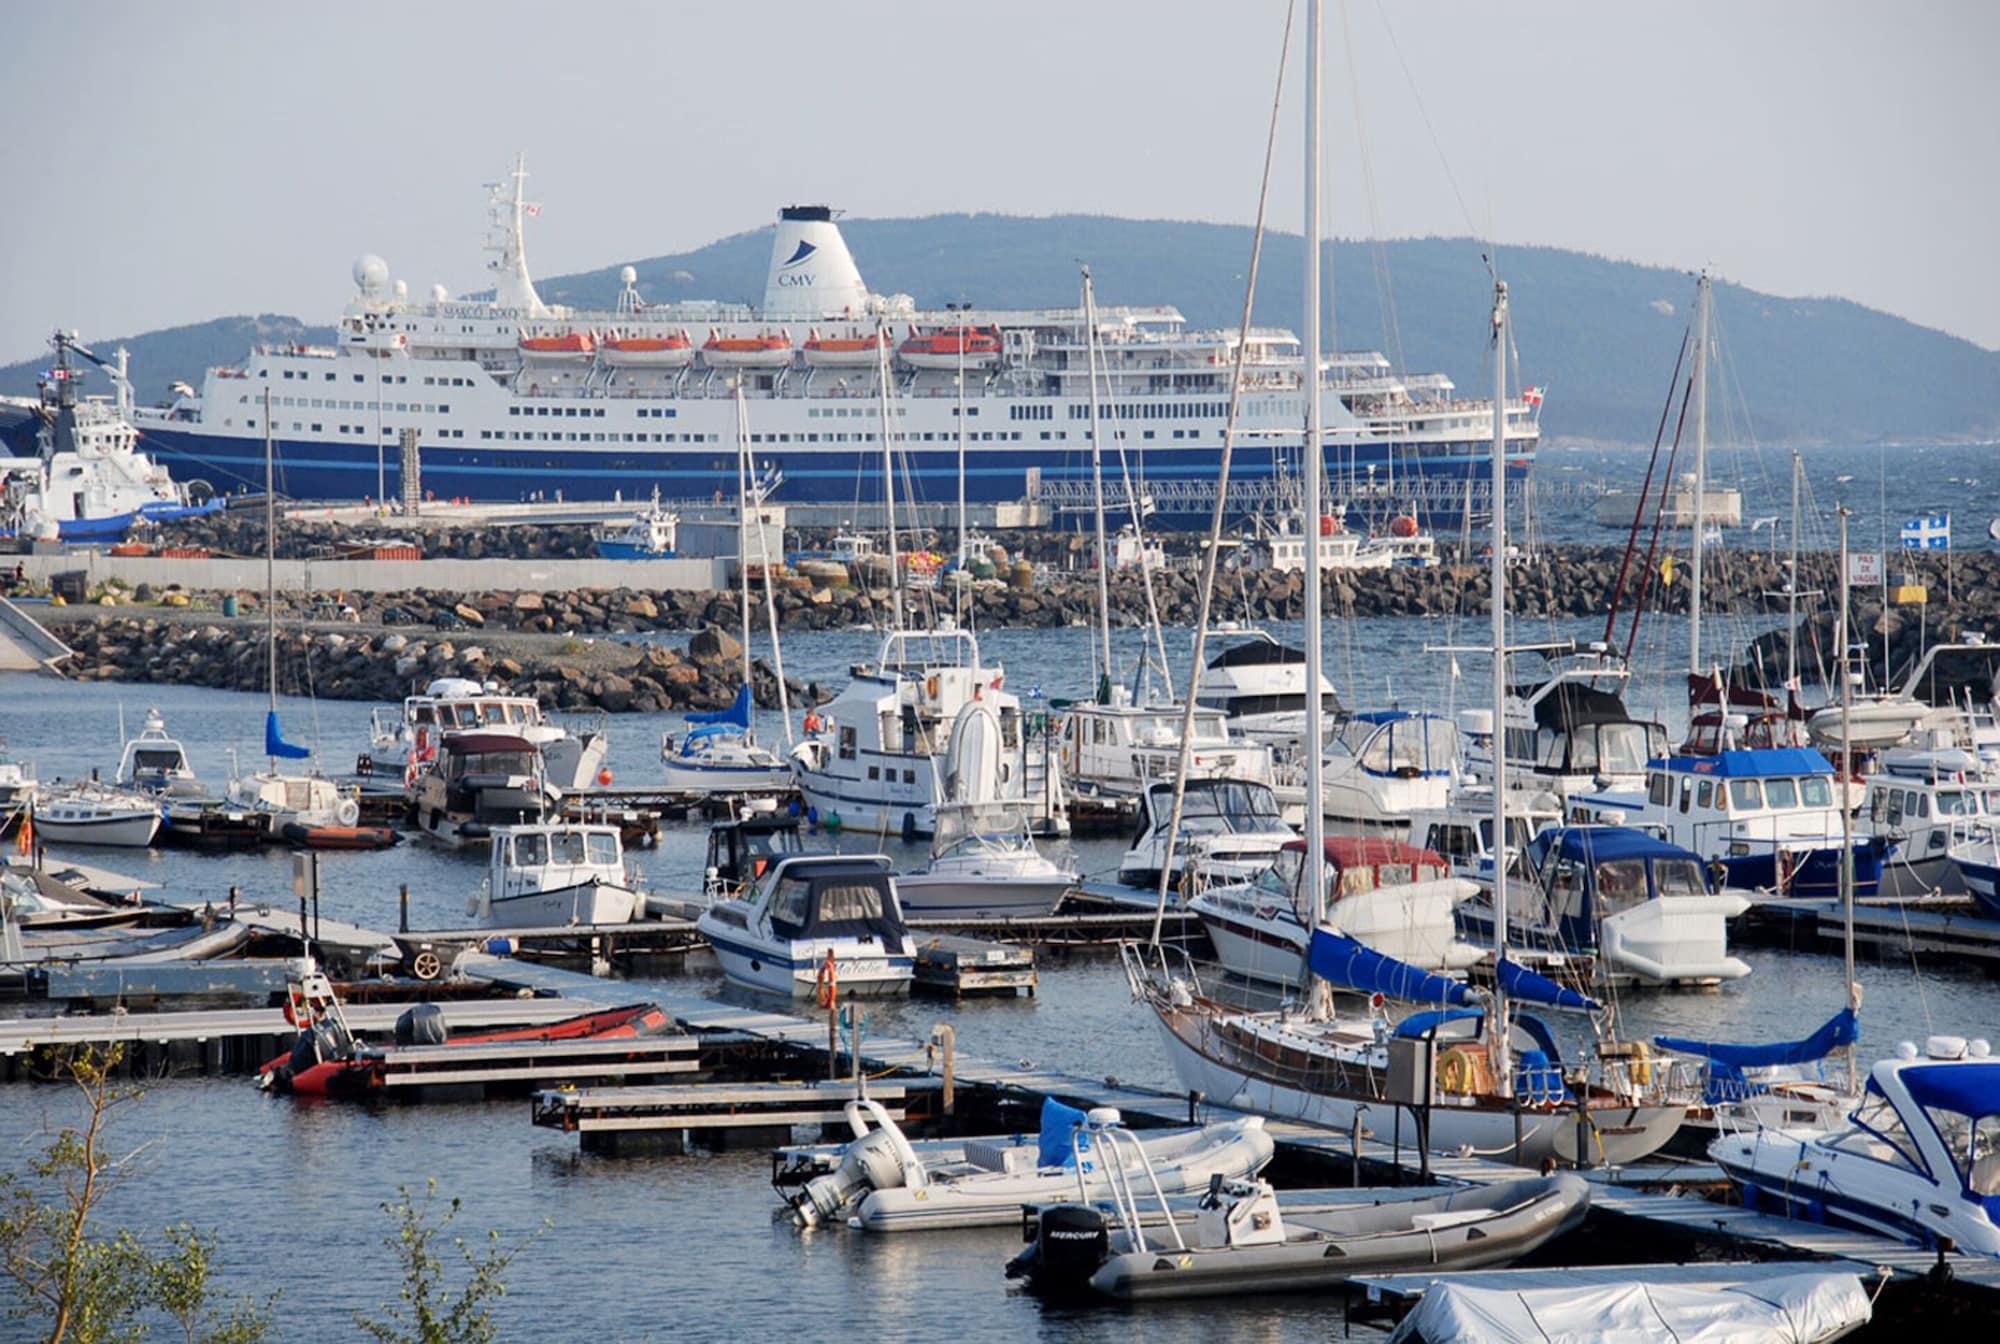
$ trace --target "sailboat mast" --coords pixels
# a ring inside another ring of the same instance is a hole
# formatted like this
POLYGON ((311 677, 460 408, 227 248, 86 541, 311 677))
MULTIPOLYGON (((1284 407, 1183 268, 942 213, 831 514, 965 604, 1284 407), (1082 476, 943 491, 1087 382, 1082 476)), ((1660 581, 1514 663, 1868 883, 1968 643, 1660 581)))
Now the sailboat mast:
POLYGON ((966 482, 966 425, 965 346, 967 333, 961 329, 958 342, 957 377, 957 509, 958 535, 958 586, 961 591, 966 580, 966 568, 968 560, 966 482))
POLYGON ((1801 455, 1795 449, 1792 455, 1791 491, 1791 524, 1786 637, 1787 659, 1787 692, 1796 685, 1798 675, 1797 652, 1797 605, 1799 578, 1799 538, 1801 455))
POLYGON ((737 446, 737 463, 739 483, 739 573, 742 641, 742 667, 743 685, 752 684, 750 583, 747 570, 749 558, 750 492, 747 461, 749 442, 747 405, 739 377, 735 387, 737 446))
MULTIPOLYGON (((1844 504, 1838 509, 1839 531, 1840 598, 1836 665, 1840 679, 1841 739, 1840 760, 1834 783, 1842 824, 1842 850, 1838 873, 1840 899, 1843 912, 1843 963, 1848 1007, 1858 1009, 1858 986, 1855 979, 1853 832, 1847 789, 1852 770, 1851 709, 1852 682, 1848 669, 1848 650, 1851 595, 1848 570, 1848 526, 1850 510, 1844 504)), ((1852 1044, 1845 1047, 1850 1086, 1858 1082, 1852 1044)))
MULTIPOLYGON (((1304 623, 1305 734, 1301 745, 1306 760, 1305 849, 1299 887, 1312 901, 1312 930, 1327 917, 1324 872, 1325 850, 1322 669, 1323 654, 1320 525, 1322 502, 1324 436, 1320 381, 1322 343, 1321 220, 1321 96, 1322 18, 1318 0, 1308 4, 1305 55, 1305 100, 1306 104, 1304 322, 1302 385, 1305 401, 1305 451, 1303 455, 1304 623)), ((1331 1013, 1331 995, 1326 983, 1314 977, 1313 1007, 1317 1015, 1331 1013)))
POLYGON ((1513 1093, 1505 991, 1499 973, 1505 958, 1508 923, 1506 796, 1506 734, 1505 711, 1507 651, 1506 618, 1506 557, 1505 476, 1506 362, 1508 314, 1508 290, 1504 281, 1495 280, 1492 318, 1494 385, 1493 389, 1491 610, 1493 725, 1493 837, 1494 875, 1492 895, 1496 980, 1490 1029, 1496 1076, 1502 1095, 1513 1093))
MULTIPOLYGON (((1113 675, 1108 588, 1108 570, 1111 562, 1107 545, 1103 486, 1098 375, 1098 354, 1093 285, 1089 267, 1082 266, 1084 318, 1086 332, 1092 472, 1094 491, 1094 514, 1096 541, 1100 648, 1100 685, 1107 687, 1113 675)), ((1099 697, 1108 703, 1109 694, 1099 697)))
MULTIPOLYGON (((274 441, 271 418, 271 393, 268 387, 264 391, 265 467, 266 575, 265 609, 267 630, 268 686, 269 708, 276 711, 277 654, 275 604, 275 522, 274 469, 274 441)), ((272 762, 275 770, 275 757, 272 762)))
POLYGON ((898 546, 896 529, 894 477, 890 419, 888 340, 886 329, 878 325, 878 389, 880 409, 889 574, 893 629, 899 633, 904 629, 898 546))
POLYGON ((1705 269, 1697 279, 1695 353, 1693 374, 1696 409, 1694 462, 1693 547, 1691 566, 1690 635, 1690 672, 1696 674, 1703 672, 1700 646, 1704 564, 1706 509, 1706 471, 1707 377, 1711 292, 1710 277, 1705 269))

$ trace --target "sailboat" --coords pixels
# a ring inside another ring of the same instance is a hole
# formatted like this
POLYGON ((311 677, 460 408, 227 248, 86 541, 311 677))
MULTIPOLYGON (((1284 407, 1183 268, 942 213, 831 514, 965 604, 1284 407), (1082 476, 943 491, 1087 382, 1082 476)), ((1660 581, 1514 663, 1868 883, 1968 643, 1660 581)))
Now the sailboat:
MULTIPOLYGON (((792 782, 791 768, 777 753, 757 742, 753 722, 749 532, 755 508, 761 547, 765 517, 760 508, 769 490, 751 484, 747 462, 749 443, 747 408, 740 384, 736 390, 738 421, 739 525, 739 582, 741 621, 742 681, 733 703, 725 710, 688 714, 678 742, 670 733, 662 737, 662 768, 668 788, 710 794, 770 793, 789 788, 792 782)), ((768 590, 771 559, 765 553, 762 566, 768 590)), ((772 609, 767 590, 765 607, 772 609)), ((774 622, 772 636, 775 649, 776 634, 774 622)), ((780 718, 788 722, 788 710, 780 718)))
MULTIPOLYGON (((1240 1012, 1203 996, 1190 960, 1174 967, 1161 943, 1124 945, 1124 962, 1132 992, 1154 1012, 1178 1078, 1214 1103, 1345 1129, 1366 1122, 1379 1134, 1410 1109, 1419 1146, 1509 1155, 1519 1165, 1551 1160, 1627 1162, 1656 1151, 1678 1130, 1685 1106, 1649 1104, 1631 1071, 1615 1076, 1608 1067, 1599 1083, 1564 1067, 1553 1032, 1537 1017, 1515 1011, 1517 1001, 1591 1012, 1601 1005, 1521 967, 1506 956, 1507 873, 1503 865, 1494 872, 1496 991, 1480 997, 1464 983, 1396 961, 1327 926, 1324 906, 1317 911, 1306 960, 1309 981, 1299 998, 1276 1012, 1240 1012), (1409 1002, 1422 1009, 1393 1022, 1385 1016, 1340 1021, 1333 1013, 1330 990, 1336 985, 1409 1002)), ((1319 176, 1319 13, 1309 5, 1307 55, 1306 257, 1304 517, 1318 515, 1323 472, 1319 176)), ((1492 604, 1495 714, 1506 695, 1506 450, 1507 286, 1495 280, 1490 358, 1494 369, 1492 604)), ((1307 548, 1305 593, 1307 684, 1316 684, 1322 648, 1320 558, 1307 548)), ((1324 821, 1318 808, 1307 808, 1300 890, 1323 894, 1324 821)), ((1322 796, 1324 765, 1317 751, 1307 753, 1307 797, 1322 796)), ((1506 835, 1507 790, 1494 789, 1494 834, 1506 835)), ((1321 709, 1316 697, 1307 700, 1307 741, 1319 740, 1321 709)), ((1497 778, 1505 778, 1505 737, 1496 734, 1497 778)))
POLYGON ((311 749, 288 742, 282 734, 277 707, 278 662, 275 593, 275 534, 274 449, 269 389, 264 398, 266 463, 265 502, 267 578, 264 604, 267 630, 268 707, 264 728, 264 750, 268 768, 232 779, 227 790, 230 802, 263 815, 270 840, 315 848, 368 849, 386 848, 396 843, 400 836, 389 827, 360 826, 359 803, 318 772, 294 773, 280 770, 279 761, 309 759, 311 749))

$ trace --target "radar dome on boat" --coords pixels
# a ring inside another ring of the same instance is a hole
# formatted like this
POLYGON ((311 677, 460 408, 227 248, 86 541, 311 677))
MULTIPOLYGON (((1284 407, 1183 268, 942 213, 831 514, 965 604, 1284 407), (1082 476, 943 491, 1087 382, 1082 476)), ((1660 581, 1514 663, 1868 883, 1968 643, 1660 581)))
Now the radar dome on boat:
POLYGON ((389 279, 389 267, 385 260, 375 254, 366 254, 355 261, 352 270, 353 281, 364 294, 375 295, 381 293, 387 286, 389 279))
POLYGON ((636 283, 637 275, 636 268, 630 265, 625 265, 620 272, 620 283, 628 286, 636 283))
POLYGON ((450 293, 444 284, 434 282, 431 288, 431 296, 434 302, 441 303, 448 301, 450 293))
POLYGON ((396 298, 399 300, 406 300, 408 296, 408 282, 400 279, 394 282, 393 290, 396 298))

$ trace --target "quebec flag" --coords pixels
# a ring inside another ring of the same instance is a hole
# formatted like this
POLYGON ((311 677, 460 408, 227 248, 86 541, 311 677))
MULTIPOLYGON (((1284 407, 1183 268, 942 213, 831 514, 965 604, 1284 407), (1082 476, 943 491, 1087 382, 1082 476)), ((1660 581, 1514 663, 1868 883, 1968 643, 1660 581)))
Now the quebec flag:
POLYGON ((1950 549, 1950 516, 1948 512, 1912 518, 1905 522, 1900 533, 1902 546, 1906 549, 1950 549))

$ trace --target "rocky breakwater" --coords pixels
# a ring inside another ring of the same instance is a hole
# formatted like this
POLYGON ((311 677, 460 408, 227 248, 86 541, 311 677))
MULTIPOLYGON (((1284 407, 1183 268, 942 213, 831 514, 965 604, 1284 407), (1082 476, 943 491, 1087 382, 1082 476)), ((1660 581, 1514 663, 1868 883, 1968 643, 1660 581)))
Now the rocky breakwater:
MULTIPOLYGON (((651 712, 716 709, 732 703, 740 683, 742 647, 731 634, 712 627, 697 631, 681 651, 662 644, 639 645, 580 639, 481 641, 475 634, 353 629, 283 630, 279 631, 278 681, 283 691, 340 700, 397 701, 436 678, 449 676, 496 682, 515 692, 534 695, 548 708, 570 711, 651 712)), ((80 610, 57 631, 76 653, 64 668, 73 679, 196 685, 261 693, 268 687, 268 649, 262 623, 247 620, 207 622, 80 610)), ((758 704, 774 708, 778 702, 776 675, 760 660, 753 664, 753 687, 758 704)), ((793 680, 788 690, 801 701, 817 690, 793 680)))
MULTIPOLYGON (((549 524, 423 525, 415 528, 394 516, 358 524, 289 517, 280 521, 275 552, 281 558, 303 559, 331 556, 367 542, 386 539, 415 544, 427 559, 556 559, 591 557, 597 528, 587 524, 549 524)), ((261 507, 185 520, 161 526, 143 539, 158 547, 199 549, 215 555, 261 557, 265 552, 265 529, 261 507)))

